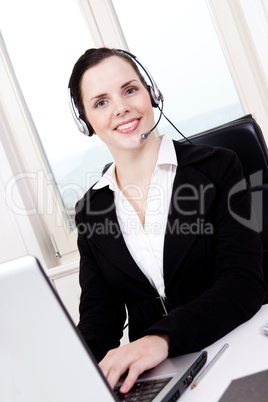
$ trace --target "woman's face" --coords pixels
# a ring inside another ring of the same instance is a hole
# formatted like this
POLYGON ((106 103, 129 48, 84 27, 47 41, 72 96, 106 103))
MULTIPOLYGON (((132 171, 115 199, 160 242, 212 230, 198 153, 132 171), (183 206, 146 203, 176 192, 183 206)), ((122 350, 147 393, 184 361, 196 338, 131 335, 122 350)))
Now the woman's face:
POLYGON ((96 66, 92 67, 85 72, 81 81, 81 86, 82 98, 86 116, 95 132, 107 145, 111 151, 131 149, 141 146, 144 142, 141 138, 142 134, 150 130, 154 124, 154 117, 152 105, 148 91, 141 82, 137 74, 131 65, 121 57, 113 56, 104 60, 96 66))

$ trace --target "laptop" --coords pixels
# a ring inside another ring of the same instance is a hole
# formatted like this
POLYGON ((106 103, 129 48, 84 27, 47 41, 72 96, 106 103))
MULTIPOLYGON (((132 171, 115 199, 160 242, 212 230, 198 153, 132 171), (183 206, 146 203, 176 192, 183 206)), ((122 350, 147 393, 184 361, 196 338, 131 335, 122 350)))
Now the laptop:
MULTIPOLYGON (((0 265, 0 401, 7 402, 73 402, 118 401, 127 399, 110 388, 91 352, 88 348, 52 285, 45 272, 36 258, 31 256, 26 256, 0 265)), ((192 381, 194 377, 206 362, 207 353, 205 351, 168 359, 155 368, 143 374, 137 384, 138 389, 142 388, 141 393, 144 401, 175 401, 184 391, 192 381), (156 389, 159 394, 155 396, 151 395, 156 389)))

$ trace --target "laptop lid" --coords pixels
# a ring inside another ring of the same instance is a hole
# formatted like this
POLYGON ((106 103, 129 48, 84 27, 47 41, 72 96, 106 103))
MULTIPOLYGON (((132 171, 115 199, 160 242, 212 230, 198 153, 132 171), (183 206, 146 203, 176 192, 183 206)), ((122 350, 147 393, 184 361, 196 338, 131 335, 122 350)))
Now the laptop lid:
MULTIPOLYGON (((110 388, 99 367, 50 282, 39 262, 33 256, 26 256, 0 265, 0 401, 17 402, 28 402, 33 401, 44 402, 103 401, 107 402, 118 400, 114 393, 110 388)), ((192 377, 199 371, 206 361, 206 352, 202 352, 168 359, 152 370, 142 375, 143 380, 154 377, 173 377, 155 400, 160 401, 169 400, 171 395, 181 395, 189 384, 192 377)))
POLYGON ((0 397, 0 401, 17 402, 29 402, 34 401, 43 402, 106 401, 114 401, 115 399, 92 356, 81 339, 72 321, 45 274, 35 258, 28 256, 0 265, 0 397))

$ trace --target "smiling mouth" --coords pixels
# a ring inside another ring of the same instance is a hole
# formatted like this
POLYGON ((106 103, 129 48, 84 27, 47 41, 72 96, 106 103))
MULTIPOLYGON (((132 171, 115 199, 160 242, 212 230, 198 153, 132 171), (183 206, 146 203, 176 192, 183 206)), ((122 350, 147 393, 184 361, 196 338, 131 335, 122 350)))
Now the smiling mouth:
POLYGON ((137 119, 133 120, 132 121, 125 124, 120 125, 116 127, 116 130, 121 131, 123 131, 131 129, 138 124, 139 120, 137 119))

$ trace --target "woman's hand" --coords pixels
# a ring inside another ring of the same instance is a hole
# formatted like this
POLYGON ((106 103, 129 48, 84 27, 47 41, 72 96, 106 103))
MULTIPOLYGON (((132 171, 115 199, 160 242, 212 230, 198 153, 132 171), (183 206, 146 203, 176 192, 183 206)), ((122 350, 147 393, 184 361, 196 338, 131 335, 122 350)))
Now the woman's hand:
POLYGON ((128 370, 128 374, 120 388, 120 392, 126 393, 130 390, 141 373, 154 367, 167 358, 168 354, 170 340, 168 335, 148 335, 128 344, 109 351, 99 364, 101 369, 108 381, 111 387, 114 388, 120 377, 128 370))

